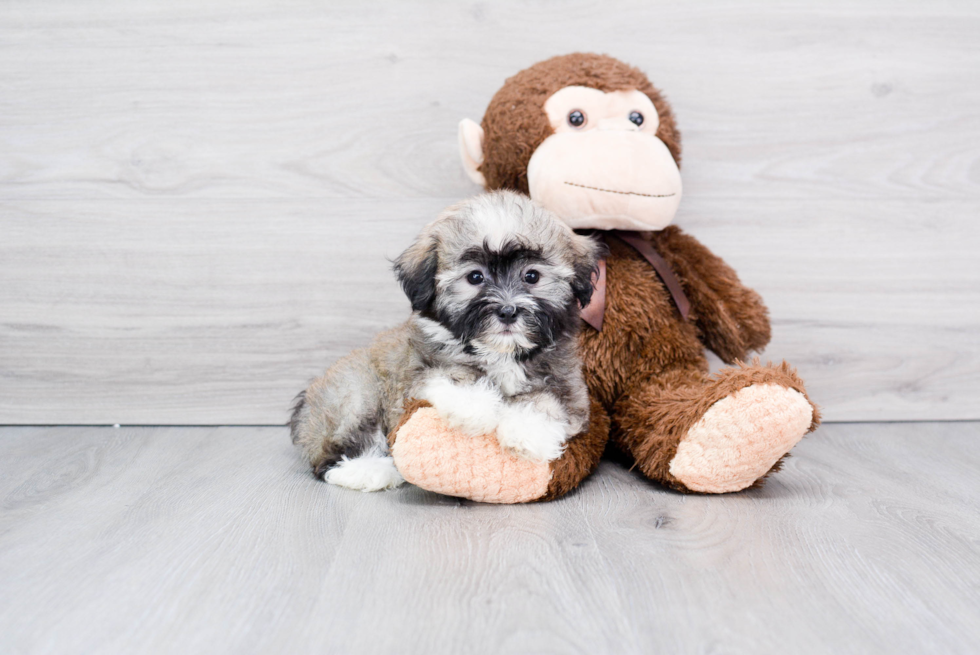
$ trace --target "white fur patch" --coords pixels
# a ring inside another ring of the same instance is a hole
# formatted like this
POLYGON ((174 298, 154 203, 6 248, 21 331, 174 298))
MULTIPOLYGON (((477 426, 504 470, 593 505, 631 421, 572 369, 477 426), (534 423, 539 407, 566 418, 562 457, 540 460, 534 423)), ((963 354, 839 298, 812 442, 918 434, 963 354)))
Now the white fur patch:
POLYGON ((366 492, 395 488, 403 483, 404 479, 394 466, 392 457, 370 453, 350 460, 345 455, 338 464, 327 472, 324 479, 328 483, 355 490, 366 492))
POLYGON ((453 427, 472 435, 486 434, 494 431, 500 417, 502 398, 498 391, 481 380, 473 384, 458 384, 447 378, 437 377, 428 381, 419 394, 421 398, 429 401, 440 415, 453 427))
POLYGON ((517 404, 506 407, 497 429, 497 437, 501 447, 525 459, 551 461, 560 457, 564 449, 568 428, 567 423, 552 418, 528 404, 517 404))
POLYGON ((529 384, 526 370, 523 365, 510 355, 480 349, 477 343, 478 352, 484 359, 484 366, 487 376, 497 384, 505 395, 512 396, 527 390, 529 384))
POLYGON ((479 230, 491 248, 498 248, 505 242, 521 231, 523 215, 519 207, 515 207, 518 211, 512 210, 508 211, 494 204, 489 198, 482 205, 476 204, 472 217, 479 226, 479 230))

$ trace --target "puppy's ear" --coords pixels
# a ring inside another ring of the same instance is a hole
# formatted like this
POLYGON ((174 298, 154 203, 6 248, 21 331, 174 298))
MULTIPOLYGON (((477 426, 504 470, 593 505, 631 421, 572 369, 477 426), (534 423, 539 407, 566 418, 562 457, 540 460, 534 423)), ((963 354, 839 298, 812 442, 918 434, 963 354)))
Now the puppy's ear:
POLYGON ((599 261, 607 255, 608 249, 605 243, 595 236, 587 236, 572 234, 572 247, 575 254, 573 266, 574 276, 571 285, 574 296, 582 308, 586 307, 591 300, 594 288, 593 284, 599 273, 599 261))
POLYGON ((426 232, 419 236, 414 243, 397 258, 394 263, 394 268, 397 278, 410 301, 413 311, 425 312, 431 307, 436 295, 436 275, 438 267, 438 242, 434 236, 426 232))

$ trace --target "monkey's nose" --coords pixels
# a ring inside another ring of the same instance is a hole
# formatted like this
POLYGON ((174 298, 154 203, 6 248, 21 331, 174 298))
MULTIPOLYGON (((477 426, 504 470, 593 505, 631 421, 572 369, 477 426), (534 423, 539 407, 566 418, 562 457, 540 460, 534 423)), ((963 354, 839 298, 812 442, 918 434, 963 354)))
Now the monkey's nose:
POLYGON ((514 323, 517 319, 518 308, 513 305, 505 305, 497 308, 496 313, 501 322, 507 325, 514 323))

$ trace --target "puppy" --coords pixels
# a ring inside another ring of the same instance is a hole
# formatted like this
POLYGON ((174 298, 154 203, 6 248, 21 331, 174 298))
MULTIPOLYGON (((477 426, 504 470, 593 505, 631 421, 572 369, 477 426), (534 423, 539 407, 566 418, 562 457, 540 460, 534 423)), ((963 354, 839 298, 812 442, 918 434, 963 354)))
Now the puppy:
POLYGON ((513 192, 494 192, 449 207, 395 262, 395 272, 414 310, 405 324, 379 335, 368 349, 355 351, 332 366, 297 397, 290 424, 292 440, 302 448, 316 476, 338 485, 367 492, 393 487, 403 482, 389 457, 386 436, 399 421, 407 398, 427 399, 450 426, 473 435, 495 433, 501 447, 523 458, 551 461, 561 456, 566 440, 587 428, 588 397, 576 348, 581 309, 591 300, 592 280, 603 247, 594 240, 576 234, 548 211, 513 192))

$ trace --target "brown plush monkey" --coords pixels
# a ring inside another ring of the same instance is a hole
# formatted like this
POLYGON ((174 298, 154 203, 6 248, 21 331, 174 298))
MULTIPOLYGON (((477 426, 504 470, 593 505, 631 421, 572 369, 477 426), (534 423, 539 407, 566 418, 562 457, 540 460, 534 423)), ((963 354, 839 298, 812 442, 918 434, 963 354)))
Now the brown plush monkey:
POLYGON ((771 339, 767 311, 758 294, 742 285, 733 270, 691 236, 670 225, 681 197, 680 138, 670 106, 642 72, 606 55, 574 54, 543 61, 508 79, 489 104, 481 126, 465 119, 460 126, 460 151, 469 176, 488 189, 510 189, 528 194, 577 229, 600 230, 610 249, 593 299, 582 315, 590 325, 583 329, 580 346, 592 401, 591 429, 570 441, 562 458, 552 462, 525 462, 499 450, 491 434, 477 440, 452 432, 425 403, 413 405, 389 438, 395 463, 407 480, 430 490, 491 502, 518 502, 558 497, 572 489, 594 469, 608 441, 629 458, 646 477, 680 491, 714 493, 735 492, 761 482, 801 438, 819 424, 818 410, 808 399, 802 382, 785 362, 778 366, 741 363, 753 351, 761 350, 771 339), (705 346, 733 367, 709 375, 705 346))

